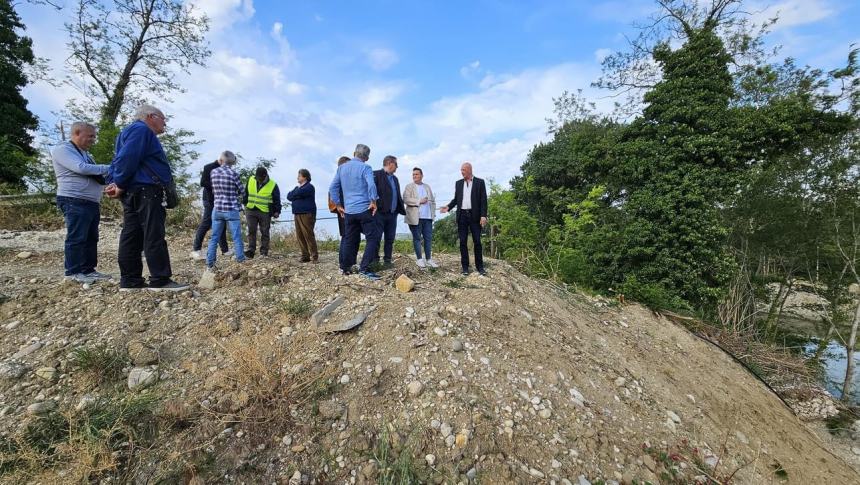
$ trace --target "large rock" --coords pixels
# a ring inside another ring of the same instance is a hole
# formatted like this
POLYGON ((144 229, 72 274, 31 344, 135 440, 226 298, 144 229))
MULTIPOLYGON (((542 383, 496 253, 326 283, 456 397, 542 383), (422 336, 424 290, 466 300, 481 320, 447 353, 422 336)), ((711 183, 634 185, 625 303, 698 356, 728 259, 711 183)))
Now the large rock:
POLYGON ((132 390, 142 389, 155 383, 158 378, 157 370, 150 367, 135 367, 130 371, 127 382, 128 388, 132 390))
POLYGON ((317 326, 321 326, 325 319, 329 316, 341 305, 346 301, 345 297, 339 296, 338 298, 321 308, 311 315, 310 319, 311 323, 317 326))
POLYGON ((17 362, 11 361, 0 363, 0 379, 9 380, 15 380, 21 378, 28 370, 27 366, 17 362))
POLYGON ((404 275, 399 276, 395 282, 395 285, 398 290, 403 293, 407 293, 413 290, 415 286, 415 282, 410 278, 404 274, 404 275))
POLYGON ((56 409, 57 405, 55 401, 51 400, 39 402, 29 405, 27 408, 27 413, 31 415, 39 415, 46 414, 56 409))
POLYGON ((351 319, 341 323, 332 325, 327 325, 320 330, 327 333, 341 332, 345 331, 350 330, 364 323, 367 318, 367 314, 363 312, 359 312, 351 319))
POLYGON ((35 374, 42 379, 47 380, 45 381, 53 382, 57 379, 58 375, 58 371, 53 367, 41 367, 35 371, 35 374))
POLYGON ((132 341, 128 343, 127 348, 128 354, 133 364, 139 366, 143 366, 157 363, 159 359, 159 355, 157 350, 151 346, 141 341, 132 341))
POLYGON ((198 287, 202 289, 210 290, 214 290, 216 286, 215 272, 208 269, 203 272, 203 273, 198 283, 198 287))
POLYGON ((22 348, 11 357, 14 359, 19 359, 26 356, 31 354, 42 348, 43 344, 39 342, 36 342, 32 344, 22 348))

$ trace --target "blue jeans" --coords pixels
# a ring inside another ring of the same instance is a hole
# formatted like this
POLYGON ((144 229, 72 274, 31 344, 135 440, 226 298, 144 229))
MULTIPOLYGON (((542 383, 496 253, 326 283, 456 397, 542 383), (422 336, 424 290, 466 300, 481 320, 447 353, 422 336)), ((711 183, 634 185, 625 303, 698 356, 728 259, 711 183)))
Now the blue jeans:
POLYGON ((419 219, 418 224, 416 225, 409 225, 409 227, 413 237, 413 244, 415 253, 417 259, 422 259, 422 240, 423 238, 424 255, 424 259, 431 260, 432 230, 433 223, 432 219, 419 219))
POLYGON ((212 267, 215 263, 217 250, 220 238, 225 229, 225 223, 229 228, 234 245, 234 249, 237 261, 241 262, 245 260, 242 236, 240 213, 238 210, 230 211, 222 211, 212 210, 212 233, 209 240, 207 255, 207 266, 212 267))
POLYGON ((346 270, 355 265, 362 232, 366 239, 366 244, 359 268, 359 272, 367 272, 369 266, 378 253, 381 234, 378 222, 369 210, 356 214, 345 214, 345 226, 346 232, 341 245, 341 252, 343 257, 341 269, 346 270))
MULTIPOLYGON (((383 254, 384 262, 389 263, 392 261, 394 241, 396 236, 397 222, 398 214, 389 212, 387 213, 378 212, 376 216, 384 242, 383 254)), ((378 253, 376 253, 375 261, 379 261, 378 253)))
POLYGON ((65 276, 81 273, 87 274, 94 271, 97 264, 97 248, 99 237, 100 209, 99 203, 83 199, 63 196, 57 196, 57 205, 63 213, 67 231, 64 248, 64 260, 65 276))

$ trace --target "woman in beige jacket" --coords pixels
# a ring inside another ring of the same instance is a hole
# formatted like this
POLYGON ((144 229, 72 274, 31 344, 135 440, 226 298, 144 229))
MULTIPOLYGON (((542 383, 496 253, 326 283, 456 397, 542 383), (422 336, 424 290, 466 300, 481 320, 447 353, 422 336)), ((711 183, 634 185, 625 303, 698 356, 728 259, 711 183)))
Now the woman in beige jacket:
POLYGON ((438 264, 432 259, 431 254, 433 221, 436 211, 436 205, 435 196, 430 186, 422 182, 423 178, 423 171, 417 167, 412 170, 413 183, 408 184, 405 188, 403 195, 403 200, 406 212, 405 221, 409 227, 413 237, 413 242, 418 268, 428 267, 437 268, 438 264), (424 251, 422 257, 422 238, 424 251))

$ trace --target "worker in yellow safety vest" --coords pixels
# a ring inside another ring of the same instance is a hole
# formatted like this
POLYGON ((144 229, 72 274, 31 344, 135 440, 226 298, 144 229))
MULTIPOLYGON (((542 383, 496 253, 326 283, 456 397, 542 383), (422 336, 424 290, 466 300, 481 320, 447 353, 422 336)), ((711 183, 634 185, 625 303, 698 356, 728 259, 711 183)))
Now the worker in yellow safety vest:
POLYGON ((277 184, 269 178, 266 168, 258 166, 254 177, 250 177, 247 183, 247 189, 243 195, 243 204, 246 209, 246 218, 248 229, 248 245, 244 255, 248 258, 253 258, 255 254, 257 232, 258 226, 261 234, 260 247, 260 255, 267 256, 269 252, 270 230, 272 219, 278 219, 282 208, 279 188, 277 184))

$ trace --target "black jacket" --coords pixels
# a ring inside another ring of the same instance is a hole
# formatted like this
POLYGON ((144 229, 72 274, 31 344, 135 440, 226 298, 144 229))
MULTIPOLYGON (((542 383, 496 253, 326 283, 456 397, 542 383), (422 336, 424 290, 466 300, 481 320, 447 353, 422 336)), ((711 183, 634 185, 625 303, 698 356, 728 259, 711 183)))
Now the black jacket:
POLYGON ((221 166, 217 160, 213 162, 205 165, 204 165, 200 181, 200 185, 203 189, 203 195, 205 199, 211 203, 214 203, 214 195, 212 191, 211 176, 212 170, 221 166))
MULTIPOLYGON (((471 195, 471 217, 472 221, 479 221, 481 217, 487 217, 487 205, 488 207, 486 187, 484 180, 473 176, 472 182, 471 195)), ((448 210, 458 207, 457 218, 459 220, 464 190, 464 179, 460 179, 455 184, 455 194, 454 198, 448 205, 448 210)))
MULTIPOLYGON (((377 205, 377 213, 388 213, 392 212, 391 203, 392 196, 391 187, 387 179, 387 173, 381 169, 373 172, 378 196, 377 205)), ((394 176, 394 180, 396 188, 397 202, 397 206, 394 212, 398 214, 405 215, 405 207, 403 201, 398 177, 394 176)))

